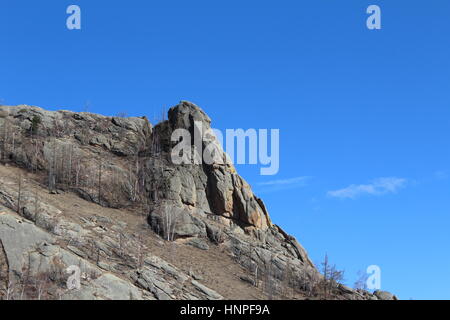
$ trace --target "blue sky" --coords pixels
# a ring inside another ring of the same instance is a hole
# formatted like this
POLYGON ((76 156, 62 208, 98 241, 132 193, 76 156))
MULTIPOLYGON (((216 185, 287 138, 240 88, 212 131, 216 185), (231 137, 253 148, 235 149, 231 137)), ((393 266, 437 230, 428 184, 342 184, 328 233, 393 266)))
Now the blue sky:
POLYGON ((382 269, 382 288, 393 292, 403 299, 450 299, 449 215, 450 167, 449 129, 450 115, 450 63, 449 26, 450 3, 444 0, 420 1, 347 0, 343 1, 167 1, 104 1, 100 0, 44 1, 3 0, 0 4, 0 98, 5 105, 30 104, 52 109, 86 110, 111 115, 126 111, 131 115, 146 115, 151 119, 158 119, 162 111, 182 100, 190 100, 201 106, 211 117, 215 128, 280 128, 280 172, 275 176, 260 176, 258 166, 239 165, 238 169, 265 201, 275 222, 299 239, 317 263, 327 252, 330 260, 346 271, 346 280, 351 286, 358 271, 374 264, 382 269), (80 5, 82 12, 82 31, 69 31, 66 27, 66 8, 71 4, 80 5), (382 12, 382 30, 371 31, 366 28, 366 8, 372 4, 380 5, 382 12))

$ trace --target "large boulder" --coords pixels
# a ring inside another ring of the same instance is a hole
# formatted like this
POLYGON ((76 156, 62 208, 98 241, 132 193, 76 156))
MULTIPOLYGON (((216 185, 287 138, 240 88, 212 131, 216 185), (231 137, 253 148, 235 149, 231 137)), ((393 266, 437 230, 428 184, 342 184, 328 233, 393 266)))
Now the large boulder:
POLYGON ((374 290, 374 295, 380 300, 397 300, 397 297, 391 293, 387 291, 376 290, 375 292, 374 290))

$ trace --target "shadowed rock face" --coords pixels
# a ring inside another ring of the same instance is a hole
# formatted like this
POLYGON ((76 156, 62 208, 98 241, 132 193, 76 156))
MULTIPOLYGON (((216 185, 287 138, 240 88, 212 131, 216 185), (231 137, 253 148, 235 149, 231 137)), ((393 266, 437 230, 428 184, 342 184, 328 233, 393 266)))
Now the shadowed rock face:
MULTIPOLYGON (((166 158, 165 169, 170 169, 170 177, 167 183, 167 194, 161 197, 170 200, 174 200, 186 205, 192 206, 205 212, 228 218, 245 227, 252 227, 265 230, 272 224, 261 200, 254 195, 249 185, 239 176, 231 163, 227 161, 220 163, 208 164, 204 162, 198 165, 172 165, 169 158, 166 158)), ((195 134, 201 136, 211 132, 210 119, 200 108, 190 102, 181 102, 180 104, 170 109, 168 114, 169 118, 166 125, 170 128, 163 133, 162 141, 168 141, 172 132, 178 129, 185 129, 189 131, 193 140, 195 134), (193 132, 199 129, 195 126, 196 122, 201 124, 203 132, 193 132)), ((227 159, 222 148, 215 138, 210 135, 204 139, 202 146, 203 150, 212 144, 217 151, 222 154, 219 159, 227 159)), ((161 180, 153 178, 149 181, 161 180)))

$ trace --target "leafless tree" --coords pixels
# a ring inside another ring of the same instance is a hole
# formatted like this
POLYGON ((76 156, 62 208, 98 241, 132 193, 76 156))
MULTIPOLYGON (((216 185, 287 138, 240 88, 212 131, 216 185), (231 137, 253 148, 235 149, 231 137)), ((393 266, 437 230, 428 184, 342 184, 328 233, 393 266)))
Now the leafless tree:
POLYGON ((6 291, 6 295, 5 299, 8 300, 12 300, 13 296, 15 290, 13 282, 9 279, 7 284, 6 291))
POLYGON ((15 141, 16 132, 13 131, 12 134, 12 153, 16 152, 15 151, 15 147, 16 143, 15 145, 16 139, 15 141))
POLYGON ((75 162, 75 187, 77 188, 79 187, 80 177, 81 169, 82 169, 81 165, 81 161, 80 157, 76 157, 75 162))
POLYGON ((322 268, 322 273, 324 277, 322 285, 323 293, 324 298, 327 299, 328 297, 328 282, 330 275, 330 267, 327 253, 324 258, 324 260, 321 264, 322 268))
POLYGON ((321 264, 322 266, 323 280, 321 284, 321 287, 324 299, 328 299, 331 298, 334 290, 338 285, 338 284, 344 280, 344 271, 337 269, 335 265, 330 265, 327 254, 326 253, 324 260, 321 264))
POLYGON ((55 118, 53 122, 53 136, 57 138, 60 138, 64 136, 67 125, 62 121, 55 118))
POLYGON ((362 271, 358 271, 357 275, 358 277, 354 284, 354 289, 368 290, 367 289, 367 285, 368 275, 367 273, 362 271))
POLYGON ((129 183, 131 187, 131 200, 132 202, 136 202, 138 197, 140 187, 139 183, 140 181, 139 177, 141 169, 140 168, 140 163, 139 158, 140 157, 136 156, 131 159, 131 160, 129 164, 129 168, 128 173, 129 183))
POLYGON ((139 269, 143 267, 145 257, 144 244, 143 235, 140 233, 139 232, 137 239, 137 261, 138 267, 139 269))
POLYGON ((101 206, 101 200, 102 182, 102 168, 103 166, 102 161, 103 160, 99 159, 99 165, 98 182, 98 202, 101 206))
POLYGON ((2 139, 1 152, 1 156, 0 160, 3 162, 7 162, 8 155, 11 151, 9 146, 13 145, 12 141, 13 141, 14 131, 12 126, 9 120, 5 118, 4 121, 3 126, 2 139))
POLYGON ((255 267, 254 268, 254 281, 255 287, 259 287, 259 267, 257 263, 255 261, 254 263, 255 267))
POLYGON ((20 296, 20 300, 23 300, 25 296, 27 288, 29 284, 30 276, 30 270, 29 266, 31 265, 31 255, 32 254, 28 253, 28 267, 23 268, 22 270, 22 274, 21 279, 22 277, 22 281, 21 285, 22 285, 20 296))
POLYGON ((36 290, 37 297, 35 298, 38 300, 42 300, 49 283, 47 274, 43 273, 37 277, 35 286, 36 290))
POLYGON ((180 213, 178 209, 173 208, 169 209, 165 207, 162 213, 163 230, 167 241, 174 241, 175 239, 175 234, 176 228, 179 222, 180 217, 180 213))
POLYGON ((21 210, 21 206, 22 188, 22 175, 23 174, 19 173, 18 178, 18 191, 17 208, 17 212, 19 215, 21 210))
POLYGON ((125 249, 124 251, 126 243, 125 241, 125 237, 122 232, 120 232, 118 237, 119 239, 119 256, 123 257, 122 256, 124 255, 125 251, 125 249))
POLYGON ((48 187, 50 192, 54 192, 56 188, 57 176, 56 169, 57 171, 56 165, 57 167, 57 146, 56 139, 53 139, 52 150, 52 154, 51 159, 47 159, 48 165, 48 187))

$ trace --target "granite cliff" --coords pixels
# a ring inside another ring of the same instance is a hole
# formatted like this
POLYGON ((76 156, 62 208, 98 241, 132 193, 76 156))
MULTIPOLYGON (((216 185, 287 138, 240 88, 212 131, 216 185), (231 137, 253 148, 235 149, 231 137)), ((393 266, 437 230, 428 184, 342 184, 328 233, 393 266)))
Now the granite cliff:
MULTIPOLYGON (((144 117, 110 117, 83 112, 58 111, 54 112, 31 106, 0 106, 0 296, 10 299, 249 299, 284 298, 292 299, 324 298, 321 292, 324 280, 298 241, 272 222, 263 201, 255 195, 249 185, 228 161, 211 163, 174 165, 170 156, 175 143, 170 138, 176 129, 185 129, 192 133, 196 130, 194 123, 199 121, 208 133, 212 121, 200 108, 189 102, 184 101, 168 111, 168 119, 153 125, 144 117), (67 290, 67 269, 77 265, 81 271, 81 289, 67 290)), ((331 283, 327 299, 396 299, 391 294, 384 292, 369 293, 363 290, 355 290, 338 283, 331 283)), ((213 144, 218 153, 223 153, 221 145, 210 135, 204 139, 213 144)))

